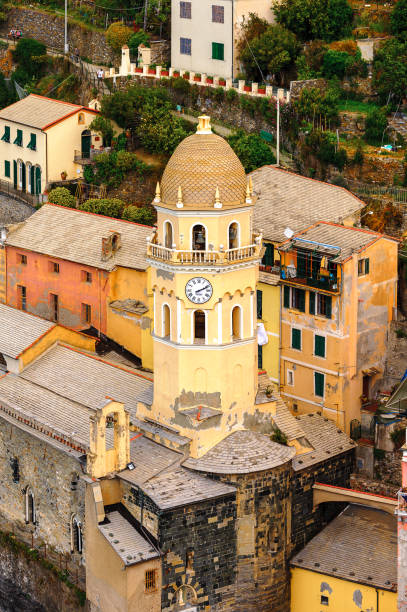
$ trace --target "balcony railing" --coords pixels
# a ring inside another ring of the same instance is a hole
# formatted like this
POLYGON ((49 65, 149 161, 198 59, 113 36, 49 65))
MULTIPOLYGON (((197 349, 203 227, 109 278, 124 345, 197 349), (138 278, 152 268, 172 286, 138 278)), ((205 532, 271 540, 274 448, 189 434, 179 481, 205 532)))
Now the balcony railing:
POLYGON ((315 288, 333 292, 339 292, 338 280, 336 274, 331 272, 323 273, 318 272, 314 275, 305 275, 293 265, 287 265, 289 266, 282 265, 280 275, 281 279, 293 282, 299 284, 315 288))
POLYGON ((191 264, 198 264, 202 265, 209 264, 213 265, 215 264, 224 265, 236 262, 253 259, 260 256, 261 244, 261 237, 257 237, 255 243, 247 246, 234 248, 222 251, 194 250, 181 250, 165 247, 157 244, 150 240, 147 244, 147 256, 153 259, 184 265, 191 264))

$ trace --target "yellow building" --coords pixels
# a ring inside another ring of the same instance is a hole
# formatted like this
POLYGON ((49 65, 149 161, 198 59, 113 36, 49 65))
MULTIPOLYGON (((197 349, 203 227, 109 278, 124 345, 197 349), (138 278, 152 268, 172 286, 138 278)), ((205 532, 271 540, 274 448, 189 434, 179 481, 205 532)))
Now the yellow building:
POLYGON ((291 612, 320 612, 324 610, 331 612, 397 612, 397 529, 396 520, 393 515, 381 510, 351 504, 336 518, 306 545, 291 561, 291 612))
POLYGON ((258 321, 263 323, 268 337, 268 343, 259 348, 259 366, 265 370, 273 383, 280 383, 280 364, 279 360, 280 348, 280 255, 277 247, 287 240, 288 235, 298 232, 321 220, 336 222, 351 228, 360 221, 360 211, 365 205, 361 200, 343 188, 306 177, 271 166, 264 166, 250 173, 256 198, 254 210, 254 227, 261 231, 265 249, 260 266, 259 280, 257 288, 257 299, 258 321))
POLYGON ((90 158, 92 150, 99 149, 102 144, 100 135, 90 133, 89 126, 98 112, 86 107, 32 94, 0 111, 0 178, 16 190, 35 195, 40 195, 51 181, 61 181, 61 173, 65 172, 67 179, 77 179, 81 172, 80 160, 90 158))

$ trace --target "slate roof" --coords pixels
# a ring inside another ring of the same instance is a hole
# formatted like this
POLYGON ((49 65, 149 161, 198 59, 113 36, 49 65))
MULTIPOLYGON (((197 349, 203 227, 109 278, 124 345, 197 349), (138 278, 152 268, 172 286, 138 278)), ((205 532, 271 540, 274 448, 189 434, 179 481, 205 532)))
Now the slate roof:
POLYGON ((360 252, 364 250, 369 246, 382 238, 393 240, 397 240, 373 231, 347 227, 327 222, 319 222, 313 226, 299 233, 280 247, 280 251, 285 251, 290 249, 294 246, 301 246, 301 248, 316 250, 315 244, 311 244, 304 241, 325 245, 329 248, 323 248, 323 252, 331 253, 334 257, 331 261, 339 263, 343 262, 350 258, 353 252, 360 252))
POLYGON ((298 471, 342 453, 346 452, 356 447, 354 441, 349 438, 346 433, 339 429, 332 420, 315 413, 311 413, 296 417, 301 428, 306 438, 315 450, 294 457, 293 462, 294 471, 298 471))
POLYGON ((125 470, 117 474, 120 478, 139 487, 162 509, 167 509, 235 493, 235 488, 194 473, 179 465, 184 458, 183 454, 167 448, 143 436, 140 436, 130 442, 130 453, 131 459, 135 466, 135 470, 125 470))
POLYGON ((280 275, 268 272, 267 272, 260 270, 259 273, 259 282, 260 282, 274 286, 278 285, 280 281, 280 275))
POLYGON ((63 345, 56 345, 23 370, 20 375, 24 379, 65 398, 93 409, 98 409, 105 400, 107 395, 118 401, 122 402, 130 412, 136 409, 138 395, 151 385, 151 382, 142 376, 122 367, 116 366, 97 358, 63 345))
POLYGON ((147 266, 145 255, 146 251, 146 238, 153 232, 151 227, 51 204, 45 204, 35 213, 11 231, 6 240, 7 245, 90 266, 107 271, 113 270, 116 266, 120 266, 134 269, 145 270, 147 266), (102 238, 110 235, 113 230, 121 235, 121 247, 106 261, 102 260, 102 238))
POLYGON ((103 535, 121 559, 126 566, 132 565, 152 559, 160 557, 159 552, 117 511, 113 511, 106 515, 110 523, 103 523, 98 525, 98 529, 103 535))
POLYGON ((322 219, 340 223, 346 218, 359 211, 365 206, 363 202, 345 189, 270 166, 264 166, 251 173, 254 192, 257 197, 254 209, 254 226, 258 229, 262 229, 264 238, 276 242, 282 242, 287 239, 283 232, 288 226, 295 233, 322 219))
POLYGON ((94 113, 95 111, 86 107, 62 101, 59 101, 33 94, 30 95, 5 108, 0 111, 0 119, 16 122, 31 127, 39 129, 44 129, 52 124, 81 110, 85 110, 94 113))
POLYGON ((13 358, 17 358, 23 351, 42 335, 55 326, 55 323, 50 322, 28 313, 11 307, 4 304, 0 304, 0 352, 13 358))
POLYGON ((292 566, 306 569, 338 578, 391 591, 397 591, 397 525, 396 518, 388 513, 380 510, 351 504, 306 545, 291 561, 292 566))
POLYGON ((197 471, 222 474, 242 474, 251 473, 273 468, 281 465, 292 459, 295 453, 294 448, 272 442, 269 437, 252 431, 243 430, 232 433, 216 445, 202 457, 197 459, 189 458, 184 462, 184 466, 197 471))

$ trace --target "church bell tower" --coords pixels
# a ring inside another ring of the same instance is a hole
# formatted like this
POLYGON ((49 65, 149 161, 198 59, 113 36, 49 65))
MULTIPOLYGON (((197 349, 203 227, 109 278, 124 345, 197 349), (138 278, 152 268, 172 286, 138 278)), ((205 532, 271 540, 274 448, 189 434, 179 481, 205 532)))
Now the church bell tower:
POLYGON ((151 417, 191 438, 191 455, 199 457, 231 432, 244 427, 247 415, 253 411, 257 382, 256 304, 255 295, 262 236, 252 234, 253 198, 251 184, 247 179, 242 164, 224 139, 212 133, 209 117, 201 115, 196 133, 182 141, 168 162, 161 181, 157 186, 154 204, 157 211, 157 228, 147 245, 147 255, 151 270, 151 285, 154 297, 154 399, 152 409, 140 408, 138 414, 151 417))

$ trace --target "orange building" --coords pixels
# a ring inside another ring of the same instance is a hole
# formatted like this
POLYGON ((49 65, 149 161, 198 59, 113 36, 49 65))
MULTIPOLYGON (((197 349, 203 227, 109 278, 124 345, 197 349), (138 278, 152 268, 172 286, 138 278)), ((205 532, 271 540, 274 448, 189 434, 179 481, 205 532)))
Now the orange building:
POLYGON ((58 206, 47 204, 23 223, 11 227, 0 255, 3 259, 2 268, 8 272, 2 276, 5 280, 0 288, 0 300, 10 305, 65 325, 75 330, 86 330, 93 328, 114 341, 141 359, 146 367, 151 367, 152 351, 149 339, 151 318, 149 314, 150 308, 147 290, 147 266, 144 254, 147 236, 153 231, 151 227, 58 206))

